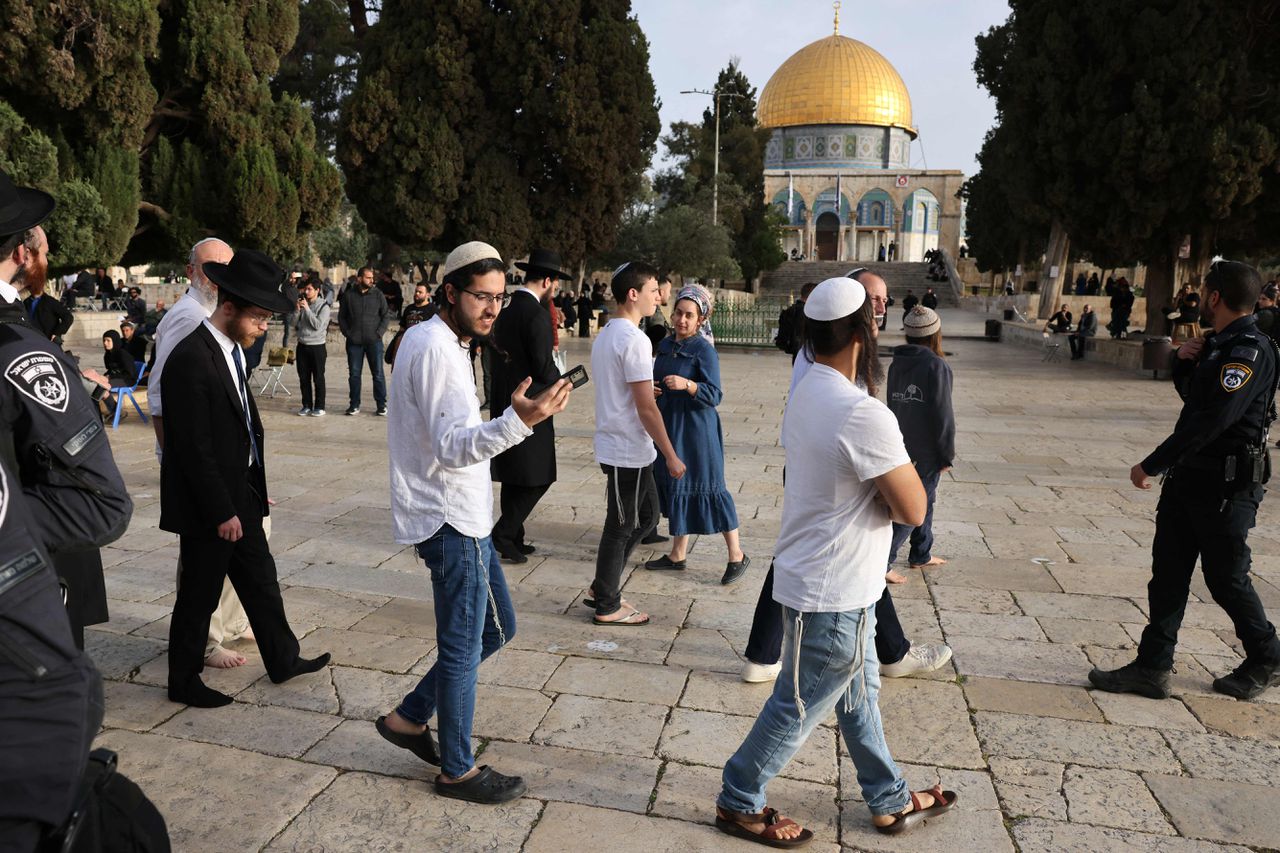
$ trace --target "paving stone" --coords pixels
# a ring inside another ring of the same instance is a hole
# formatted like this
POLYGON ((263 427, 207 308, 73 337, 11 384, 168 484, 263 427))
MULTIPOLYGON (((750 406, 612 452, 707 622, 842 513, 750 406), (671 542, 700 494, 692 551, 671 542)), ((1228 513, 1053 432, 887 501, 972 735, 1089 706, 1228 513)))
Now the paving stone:
POLYGON ((1276 819, 1274 804, 1274 784, 1254 785, 1146 773, 1144 779, 1181 834, 1189 837, 1271 848, 1280 847, 1280 823, 1276 819))
POLYGON ((436 635, 436 625, 433 602, 429 601, 401 598, 391 598, 380 606, 366 613, 350 627, 365 633, 421 638, 434 642, 436 635))
POLYGON ((434 643, 414 637, 403 637, 352 630, 339 630, 321 627, 301 639, 302 655, 313 656, 325 652, 331 653, 333 664, 400 673, 407 672, 412 666, 434 648, 434 643))
POLYGON ((491 684, 537 690, 541 688, 564 660, 562 656, 516 649, 507 647, 502 649, 498 653, 481 663, 478 672, 478 679, 481 684, 491 684))
POLYGON ((536 800, 522 799, 500 805, 479 805, 434 796, 419 782, 361 773, 344 774, 310 804, 267 849, 303 853, 324 850, 398 850, 427 849, 419 845, 439 845, 438 849, 467 853, 520 849, 543 807, 536 800))
POLYGON ((1211 779, 1261 785, 1274 783, 1276 768, 1280 766, 1280 747, 1254 740, 1206 734, 1172 731, 1165 735, 1176 756, 1192 776, 1211 779))
POLYGON ((664 663, 679 629, 675 626, 649 625, 640 630, 632 628, 603 627, 592 625, 590 611, 580 607, 577 612, 559 616, 534 613, 519 617, 517 635, 508 642, 511 648, 565 655, 573 655, 660 664, 664 663))
MULTIPOLYGON (((722 767, 746 737, 755 721, 755 717, 737 716, 677 708, 671 711, 670 720, 663 729, 658 751, 663 758, 684 763, 722 767)), ((834 785, 838 779, 836 759, 836 732, 820 725, 782 771, 781 776, 834 785)))
MULTIPOLYGON (((1186 654, 1203 655, 1218 657, 1231 657, 1236 655, 1231 646, 1210 629, 1182 626, 1178 633, 1178 651, 1186 654)), ((1145 622, 1140 624, 1132 623, 1123 626, 1132 639, 1135 648, 1140 641, 1142 632, 1146 626, 1145 622)))
POLYGON ((1178 699, 1155 700, 1130 694, 1119 694, 1093 690, 1089 693, 1109 722, 1121 725, 1150 727, 1164 731, 1173 730, 1203 732, 1204 728, 1178 699))
POLYGON ((1077 647, 1063 644, 958 636, 950 638, 955 666, 961 675, 1020 680, 1033 680, 1054 683, 1078 685, 1087 683, 1087 673, 1092 668, 1086 655, 1077 647))
POLYGON ((217 848, 226 851, 258 850, 283 830, 304 807, 338 775, 334 769, 216 745, 180 740, 153 733, 145 735, 116 729, 99 737, 94 745, 111 749, 119 754, 119 770, 139 785, 165 817, 173 850, 199 850, 211 839, 217 839, 217 848))
POLYGON ((510 743, 493 741, 484 753, 484 761, 504 773, 523 777, 528 785, 528 796, 544 800, 577 803, 643 814, 647 811, 661 762, 657 759, 623 755, 614 755, 549 746, 510 743))
POLYGON ((533 743, 614 754, 648 757, 653 756, 669 710, 664 706, 560 694, 533 734, 533 743))
POLYGON ((1011 816, 1026 816, 1066 821, 1067 817, 1067 804, 1062 794, 1064 765, 1032 759, 1011 759, 999 757, 991 757, 990 765, 995 787, 1004 806, 1004 811, 1011 816))
POLYGON ((905 851, 925 853, 955 853, 960 850, 987 851, 991 853, 1012 852, 1014 848, 999 811, 967 811, 961 802, 954 811, 900 835, 886 835, 873 830, 869 815, 864 809, 846 808, 842 815, 842 844, 857 850, 896 852, 905 851))
POLYGON ((974 716, 978 738, 986 753, 1011 758, 1029 758, 1090 766, 1145 771, 1177 772, 1179 767, 1164 740, 1157 732, 1147 729, 991 712, 976 712, 974 716))
POLYGON ((291 586, 283 591, 286 611, 292 624, 310 624, 334 628, 349 628, 389 601, 385 596, 362 595, 298 586, 291 586))
POLYGON ((1038 617, 1067 617, 1086 620, 1117 622, 1134 622, 1145 623, 1146 617, 1130 600, 1105 596, 1032 592, 1014 592, 1015 597, 1025 613, 1038 617))
POLYGON ((340 705, 340 713, 345 718, 372 721, 394 709, 399 703, 420 682, 420 675, 397 675, 363 669, 332 666, 331 674, 340 705))
POLYGON ((949 640, 952 636, 963 636, 1030 641, 1045 641, 1046 637, 1036 620, 1032 617, 944 611, 940 617, 941 624, 949 640))
POLYGON ((537 691, 496 685, 477 685, 476 704, 473 722, 473 731, 477 736, 498 738, 504 740, 527 741, 543 719, 552 704, 552 699, 537 691))
POLYGON ((1139 833, 1114 828, 1062 823, 1050 820, 1030 819, 1017 822, 1013 828, 1013 835, 1023 853, 1126 853, 1247 853, 1245 847, 1139 833))
POLYGON ((237 702, 219 709, 187 708, 155 730, 160 734, 217 744, 289 758, 299 757, 342 721, 338 717, 288 708, 256 706, 237 702))
POLYGON ((739 601, 695 600, 685 621, 685 628, 699 628, 725 632, 732 636, 748 636, 753 617, 753 609, 744 607, 739 601))
POLYGON ((1121 649, 1136 649, 1137 643, 1120 623, 1111 623, 1093 620, 1040 616, 1037 620, 1050 641, 1080 646, 1095 645, 1121 649))
POLYGON ((125 634, 130 633, 168 615, 172 609, 168 606, 117 599, 108 600, 109 623, 94 626, 94 630, 125 634))
POLYGON ((104 728, 122 728, 142 732, 149 731, 177 714, 184 706, 169 701, 166 690, 152 686, 107 680, 103 682, 105 713, 103 723, 104 728))
MULTIPOLYGON (((730 640, 721 632, 695 628, 685 628, 676 636, 666 662, 669 666, 727 673, 738 673, 745 662, 736 652, 730 640)), ((741 644, 745 647, 746 635, 739 635, 741 644)))
POLYGON ((940 612, 957 611, 1015 616, 1023 613, 1008 591, 955 586, 938 582, 930 584, 930 590, 934 602, 940 612))
POLYGON ((564 659, 546 684, 546 691, 674 706, 680 697, 689 673, 686 669, 633 662, 570 657, 564 659))
POLYGON ((272 705, 329 714, 338 714, 340 706, 332 678, 331 667, 326 667, 318 672, 296 677, 283 684, 274 684, 265 676, 238 694, 236 698, 243 702, 260 705, 272 705))
POLYGON ((1160 808, 1137 773, 1082 767, 1067 767, 1064 778, 1063 793, 1068 805, 1070 822, 1107 826, 1150 833, 1171 835, 1175 834, 1161 813, 1160 808))
POLYGON ((746 684, 737 674, 693 671, 689 675, 688 684, 679 701, 680 706, 693 709, 745 716, 757 716, 774 689, 774 682, 746 684))
POLYGON ((327 765, 348 770, 366 771, 383 775, 430 781, 438 775, 440 769, 426 763, 408 751, 394 745, 382 738, 372 723, 364 720, 344 720, 303 755, 302 759, 313 763, 327 765))
POLYGON ((953 560, 937 579, 946 585, 995 590, 1033 590, 1058 593, 1060 587, 1050 574, 1043 567, 1026 560, 1001 560, 966 558, 953 560))
MULTIPOLYGON (((651 813, 656 816, 672 818, 697 823, 713 821, 715 800, 721 788, 721 769, 669 762, 657 786, 657 794, 651 813)), ((839 825, 839 809, 832 795, 834 790, 829 786, 776 776, 768 786, 770 805, 813 831, 818 841, 836 839, 839 825)))
POLYGON ((85 651, 104 678, 122 680, 148 662, 154 660, 165 651, 167 644, 144 638, 89 629, 85 631, 85 651))
POLYGON ((1280 747, 1280 707, 1252 702, 1242 702, 1227 698, 1214 698, 1203 696, 1187 696, 1183 700, 1191 711, 1207 727, 1216 733, 1242 738, 1257 739, 1280 747))
MULTIPOLYGON (((999 810, 999 804, 991 777, 985 770, 966 770, 902 762, 895 754, 894 759, 908 785, 908 789, 914 791, 926 790, 939 785, 958 794, 965 810, 999 810)), ((861 804, 863 797, 856 775, 856 767, 842 747, 840 759, 840 800, 861 804)))
POLYGON ((1128 598, 1145 599, 1147 584, 1150 579, 1150 566, 1140 568, 1106 564, 1102 565, 1058 564, 1049 567, 1049 571, 1062 587, 1063 591, 1070 594, 1082 594, 1128 598))
POLYGON ((941 764, 949 767, 982 768, 984 764, 960 685, 911 679, 884 679, 879 700, 885 736, 895 760, 925 764, 941 764))

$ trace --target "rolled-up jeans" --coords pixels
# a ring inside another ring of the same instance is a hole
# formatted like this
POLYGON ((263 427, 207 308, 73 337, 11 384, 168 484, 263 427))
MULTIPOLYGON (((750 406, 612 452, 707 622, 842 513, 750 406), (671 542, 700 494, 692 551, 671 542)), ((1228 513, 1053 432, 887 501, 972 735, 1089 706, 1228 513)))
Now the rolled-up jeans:
POLYGON ((474 765, 471 743, 478 666, 510 640, 516 633, 515 614, 497 553, 493 550, 489 537, 478 538, 461 534, 448 524, 414 548, 429 568, 433 588, 438 660, 409 695, 405 696, 397 710, 401 718, 424 725, 436 714, 442 773, 455 778, 467 773, 474 765))
POLYGON ((841 612, 799 612, 784 606, 785 632, 783 666, 770 695, 745 741, 725 765, 718 805, 734 812, 759 813, 767 806, 766 786, 787 764, 834 708, 840 731, 854 763, 864 800, 873 815, 893 814, 905 808, 910 799, 905 779, 894 763, 885 740, 878 704, 880 685, 879 666, 875 650, 875 606, 841 612))

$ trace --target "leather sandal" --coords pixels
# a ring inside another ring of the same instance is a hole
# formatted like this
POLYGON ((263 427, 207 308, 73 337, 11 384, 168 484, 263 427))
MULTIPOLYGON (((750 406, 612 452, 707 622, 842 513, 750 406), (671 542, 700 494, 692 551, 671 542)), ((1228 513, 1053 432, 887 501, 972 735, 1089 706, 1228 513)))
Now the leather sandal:
POLYGON ((397 732, 388 727, 385 715, 377 718, 375 725, 377 731, 383 738, 394 745, 409 751, 424 761, 434 766, 440 766, 441 762, 437 746, 428 727, 420 734, 413 735, 397 732))
POLYGON ((464 781, 448 783, 442 782, 438 776, 433 785, 436 793, 441 796, 482 804, 495 804, 507 802, 518 798, 525 793, 526 785, 521 777, 507 776, 494 770, 488 765, 479 767, 479 772, 464 781))
POLYGON ((797 822, 789 818, 781 817, 775 808, 766 808, 760 813, 739 813, 717 806, 715 824, 721 831, 738 838, 780 849, 798 848, 807 845, 813 838, 813 832, 806 828, 793 838, 780 838, 779 833, 782 829, 799 826, 797 822), (753 832, 746 824, 764 823, 766 827, 760 832, 753 832))
POLYGON ((893 814, 894 822, 886 825, 873 825, 877 831, 884 834, 899 834, 909 829, 916 824, 946 813, 953 809, 959 797, 954 791, 943 791, 939 784, 932 788, 921 792, 911 792, 912 811, 893 814), (919 794, 930 794, 934 799, 934 804, 927 808, 921 808, 919 794))

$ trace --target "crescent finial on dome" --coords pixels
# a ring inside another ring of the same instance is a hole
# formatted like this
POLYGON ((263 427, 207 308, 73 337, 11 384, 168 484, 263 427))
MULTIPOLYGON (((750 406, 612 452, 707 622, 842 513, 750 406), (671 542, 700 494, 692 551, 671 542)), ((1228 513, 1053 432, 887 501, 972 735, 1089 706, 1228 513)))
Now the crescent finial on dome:
POLYGON ((839 14, 841 6, 840 0, 836 0, 833 2, 834 16, 834 34, 839 36, 839 14))

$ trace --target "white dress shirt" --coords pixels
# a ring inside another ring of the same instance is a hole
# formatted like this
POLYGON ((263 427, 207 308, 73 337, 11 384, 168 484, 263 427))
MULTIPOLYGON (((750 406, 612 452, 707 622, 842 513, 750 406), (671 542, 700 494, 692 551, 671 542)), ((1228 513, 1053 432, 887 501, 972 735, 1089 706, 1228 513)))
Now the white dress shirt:
POLYGON ((511 407, 489 422, 482 421, 469 351, 439 314, 408 329, 400 342, 390 396, 395 403, 390 409, 388 431, 391 506, 395 539, 400 544, 415 544, 427 540, 446 524, 468 537, 489 537, 493 524, 493 502, 489 460, 533 434, 511 407))
POLYGON ((0 280, 0 299, 7 303, 11 303, 19 301, 19 292, 8 281, 0 280))
MULTIPOLYGON (((240 346, 215 327, 206 319, 202 323, 211 333, 222 351, 232 384, 237 390, 237 395, 242 402, 241 407, 241 416, 245 420, 247 428, 251 431, 252 427, 248 411, 247 394, 247 376, 243 387, 240 382, 233 354, 236 350, 240 351, 241 364, 244 365, 244 353, 240 346)), ((254 465, 253 443, 251 439, 251 445, 248 457, 248 465, 254 465)))
POLYGON ((156 330, 154 349, 154 363, 148 379, 148 407, 152 415, 163 417, 161 386, 164 365, 175 347, 212 314, 213 306, 207 306, 194 289, 190 288, 163 317, 156 330))

